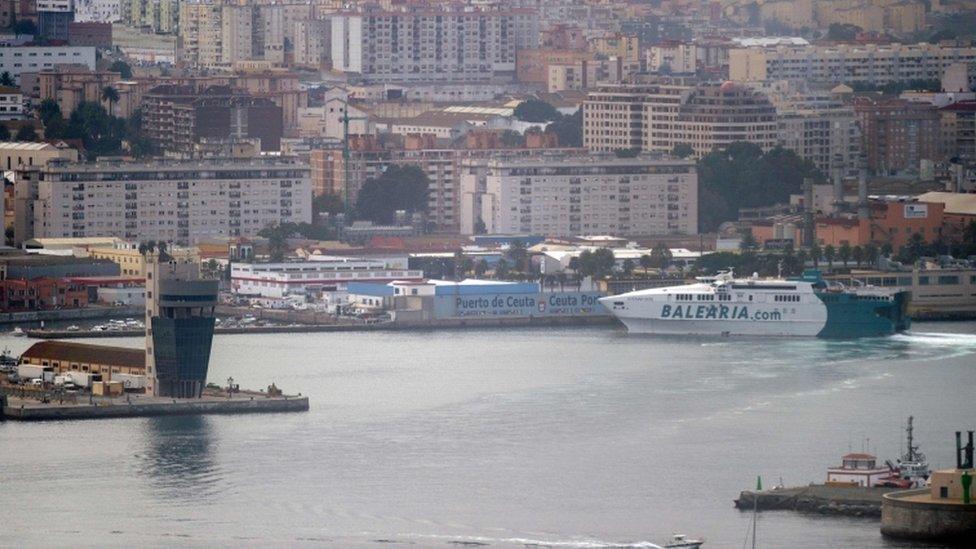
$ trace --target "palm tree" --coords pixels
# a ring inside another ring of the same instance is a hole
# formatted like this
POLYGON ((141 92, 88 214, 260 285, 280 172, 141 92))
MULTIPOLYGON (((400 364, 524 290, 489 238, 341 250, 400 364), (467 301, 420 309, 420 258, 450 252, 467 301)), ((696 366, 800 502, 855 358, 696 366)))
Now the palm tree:
POLYGON ((114 116, 114 103, 118 101, 120 97, 118 91, 114 87, 110 86, 103 87, 101 97, 103 101, 107 101, 109 105, 109 114, 114 116))
POLYGON ((853 259, 858 267, 861 267, 864 257, 864 249, 859 245, 857 245, 852 248, 851 253, 853 259))
POLYGON ((872 267, 876 266, 879 255, 879 250, 876 244, 869 242, 865 247, 865 258, 869 263, 872 267))
POLYGON ((653 260, 649 254, 642 254, 639 259, 639 265, 643 269, 645 276, 648 269, 653 266, 653 260))
POLYGON ((511 261, 514 269, 520 271, 524 270, 527 271, 526 265, 526 261, 528 257, 528 252, 524 243, 520 240, 515 240, 511 242, 508 250, 507 255, 511 261))
POLYGON ((852 251, 850 244, 847 242, 842 242, 838 252, 839 257, 842 261, 846 268, 847 264, 851 257, 852 251))
POLYGON ((813 242, 810 249, 811 258, 813 262, 814 268, 819 268, 819 262, 822 256, 822 252, 820 247, 817 242, 813 242))
POLYGON ((832 245, 828 244, 824 249, 824 256, 828 263, 828 267, 832 270, 832 263, 836 256, 836 248, 832 245))

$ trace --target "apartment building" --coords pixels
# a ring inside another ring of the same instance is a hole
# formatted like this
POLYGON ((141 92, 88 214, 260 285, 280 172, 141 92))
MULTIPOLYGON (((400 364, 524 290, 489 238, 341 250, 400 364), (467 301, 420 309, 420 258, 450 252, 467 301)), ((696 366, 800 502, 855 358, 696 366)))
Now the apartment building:
POLYGON ((697 234, 698 182, 694 162, 640 156, 635 158, 618 158, 613 155, 560 152, 508 159, 501 154, 489 159, 474 159, 461 162, 461 233, 476 234, 482 230, 488 234, 541 234, 555 236, 570 236, 584 234, 610 234, 624 236, 683 234, 697 234))
POLYGON ((856 84, 878 85, 915 80, 939 80, 952 64, 963 63, 970 66, 969 78, 972 83, 976 77, 976 47, 951 47, 922 43, 918 44, 864 45, 842 45, 828 46, 802 45, 758 46, 733 49, 729 53, 729 76, 735 81, 785 80, 799 82, 829 84, 856 84))
POLYGON ((149 240, 165 241, 185 246, 205 239, 236 236, 253 237, 265 226, 289 222, 311 222, 312 214, 308 165, 294 158, 276 158, 131 161, 102 161, 92 164, 49 162, 46 166, 15 171, 15 239, 19 242, 30 238, 112 236, 136 241, 149 240))
POLYGON ((0 120, 13 120, 23 118, 23 95, 19 88, 0 86, 0 120))
POLYGON ((311 19, 292 22, 295 39, 293 45, 294 65, 303 67, 314 68, 331 67, 331 23, 326 20, 318 20, 311 19))
POLYGON ((162 85, 154 88, 144 95, 143 112, 146 134, 163 151, 186 157, 195 156, 199 145, 202 141, 224 141, 247 138, 257 140, 261 151, 278 151, 283 133, 282 109, 270 99, 252 96, 242 90, 224 86, 211 86, 198 92, 192 85, 162 85))
POLYGON ((937 161, 942 158, 942 138, 941 119, 938 109, 933 105, 880 96, 865 95, 856 97, 851 102, 860 124, 863 150, 867 158, 868 168, 877 174, 919 173, 921 160, 937 161))
POLYGON ((75 21, 80 22, 85 22, 108 23, 118 22, 122 20, 122 4, 129 0, 75 0, 75 21))
POLYGON ((175 33, 179 27, 180 21, 180 0, 116 0, 116 4, 121 1, 120 11, 123 16, 123 20, 131 27, 150 27, 154 33, 175 33))
POLYGON ((949 157, 957 157, 969 162, 976 162, 976 101, 960 101, 941 108, 941 123, 945 148, 945 155, 949 157))
POLYGON ((8 72, 19 85, 21 75, 25 73, 35 73, 47 69, 52 69, 59 65, 76 64, 85 65, 91 70, 95 69, 96 56, 94 47, 80 46, 18 46, 0 47, 0 73, 8 72))
POLYGON ((334 69, 358 80, 375 83, 412 82, 510 82, 515 79, 516 55, 519 43, 538 42, 536 25, 534 40, 519 34, 533 31, 520 20, 536 18, 534 12, 508 9, 480 9, 450 5, 427 6, 416 4, 397 10, 385 10, 367 7, 358 12, 341 12, 331 16, 331 47, 334 69))
POLYGON ((646 65, 648 71, 657 73, 678 74, 695 74, 698 68, 698 49, 696 45, 674 41, 667 41, 649 47, 646 52, 646 65))
POLYGON ((755 143, 765 151, 775 147, 778 141, 776 109, 764 94, 730 82, 688 85, 677 80, 659 84, 608 86, 591 92, 584 103, 583 141, 590 150, 607 152, 623 149, 635 149, 658 152, 671 152, 677 144, 687 144, 699 156, 737 141, 747 141, 755 143))
POLYGON ((39 34, 51 40, 68 41, 68 24, 74 20, 74 0, 36 0, 37 20, 37 27, 39 34))
MULTIPOLYGON (((120 72, 108 71, 95 71, 86 69, 82 67, 57 66, 36 73, 38 96, 41 101, 48 99, 57 102, 64 117, 68 117, 81 102, 102 102, 102 90, 107 86, 116 87, 121 77, 120 72)), ((106 111, 109 105, 105 103, 106 111)))
POLYGON ((782 147, 792 150, 800 157, 811 161, 823 174, 834 174, 838 170, 846 176, 856 176, 861 152, 861 133, 859 123, 853 109, 833 98, 813 95, 796 98, 777 105, 779 142, 782 147))

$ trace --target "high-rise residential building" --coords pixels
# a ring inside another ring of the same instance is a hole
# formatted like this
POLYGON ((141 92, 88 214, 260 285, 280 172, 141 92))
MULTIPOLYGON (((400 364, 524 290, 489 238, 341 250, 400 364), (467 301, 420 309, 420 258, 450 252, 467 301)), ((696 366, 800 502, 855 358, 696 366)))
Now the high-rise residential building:
POLYGON ((158 33, 175 33, 180 26, 181 4, 180 0, 116 0, 121 2, 120 10, 123 20, 131 27, 147 27, 158 33))
POLYGON ((833 174, 838 170, 846 176, 856 176, 861 152, 861 135, 859 123, 853 109, 833 97, 808 96, 797 98, 777 104, 779 143, 782 147, 792 150, 800 157, 809 160, 824 174, 833 174))
POLYGON ((331 47, 331 23, 327 20, 305 19, 293 22, 292 25, 294 38, 293 42, 293 63, 297 66, 313 68, 331 67, 330 51, 331 47))
POLYGON ((694 162, 646 157, 618 158, 614 155, 560 152, 512 158, 497 154, 494 158, 463 161, 461 169, 461 233, 474 234, 483 230, 488 234, 542 234, 556 236, 569 236, 585 234, 610 234, 624 236, 638 236, 697 233, 698 183, 694 162))
POLYGON ((757 46, 732 49, 729 53, 729 77, 736 81, 769 81, 784 80, 809 83, 882 85, 894 82, 908 82, 914 80, 940 80, 947 69, 954 64, 963 63, 970 66, 969 78, 972 83, 976 77, 976 47, 951 47, 922 43, 918 44, 864 45, 837 45, 831 46, 799 45, 757 46))
POLYGON ((519 33, 531 32, 518 20, 535 18, 534 12, 508 9, 482 9, 447 4, 431 6, 415 5, 396 10, 386 10, 367 7, 355 12, 341 12, 331 16, 331 45, 333 69, 365 82, 470 82, 513 81, 515 73, 517 48, 520 42, 533 42, 519 33))
POLYGON ((279 4, 227 3, 210 2, 206 0, 193 0, 179 4, 180 61, 192 67, 228 69, 241 62, 260 60, 275 66, 284 64, 284 51, 286 38, 292 41, 294 37, 288 26, 290 19, 285 16, 292 13, 279 4))
POLYGON ((146 135, 164 152, 187 157, 197 156, 197 147, 204 141, 251 139, 259 141, 259 148, 263 151, 278 151, 283 133, 282 108, 269 99, 261 97, 254 97, 242 90, 224 86, 212 86, 199 91, 193 85, 160 85, 143 95, 143 113, 146 135))
POLYGON ((971 163, 976 163, 976 101, 960 101, 940 108, 941 123, 945 148, 945 155, 949 157, 955 157, 971 163))
POLYGON ((37 16, 37 29, 40 34, 50 40, 68 41, 68 24, 74 20, 74 0, 36 0, 37 16))
POLYGON ((648 47, 646 54, 646 61, 647 71, 665 74, 694 74, 698 69, 698 49, 695 44, 673 41, 665 41, 648 47))
POLYGON ((943 157, 940 113, 933 105, 882 96, 863 95, 853 98, 852 105, 858 118, 862 134, 862 144, 869 169, 878 174, 918 173, 921 160, 937 161, 943 157))
POLYGON ((19 242, 31 238, 113 236, 130 240, 155 240, 190 245, 207 238, 254 236, 265 226, 289 222, 311 222, 312 214, 308 164, 286 156, 248 159, 229 159, 129 161, 101 161, 91 164, 50 162, 45 166, 19 170, 15 174, 15 237, 19 242))
POLYGON ((146 392, 154 396, 176 398, 199 398, 206 384, 215 321, 214 310, 218 301, 218 280, 200 280, 198 261, 189 261, 172 257, 163 251, 153 249, 147 253, 146 270, 146 358, 145 362, 146 392))
POLYGON ((121 21, 123 13, 122 5, 129 0, 75 0, 75 21, 82 22, 112 23, 121 21))
POLYGON ((676 81, 659 84, 608 86, 591 92, 584 103, 583 141, 585 147, 595 151, 613 151, 621 149, 634 149, 658 152, 671 152, 678 144, 689 145, 698 156, 738 141, 754 142, 764 150, 774 148, 779 140, 775 107, 763 93, 730 82, 689 85, 676 81))

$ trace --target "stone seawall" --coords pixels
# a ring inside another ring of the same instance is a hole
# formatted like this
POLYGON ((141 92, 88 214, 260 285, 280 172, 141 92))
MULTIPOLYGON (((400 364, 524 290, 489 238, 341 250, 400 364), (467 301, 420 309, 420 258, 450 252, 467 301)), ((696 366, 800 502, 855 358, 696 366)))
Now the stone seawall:
POLYGON ((270 398, 264 397, 250 398, 242 396, 232 399, 221 400, 213 399, 175 399, 171 401, 120 403, 93 405, 86 404, 82 405, 38 404, 19 406, 10 402, 2 410, 4 418, 10 420, 31 421, 89 419, 175 415, 234 414, 261 413, 298 412, 309 410, 309 402, 307 397, 280 397, 270 398))
POLYGON ((882 496, 898 489, 894 488, 867 488, 855 486, 812 485, 803 487, 773 489, 761 492, 743 491, 735 502, 737 508, 748 511, 757 508, 761 511, 770 510, 789 510, 819 514, 878 518, 881 514, 882 496))
POLYGON ((955 543, 971 543, 976 537, 976 504, 964 505, 960 502, 919 501, 914 498, 920 498, 929 494, 931 489, 926 488, 917 490, 901 491, 886 495, 883 499, 881 518, 881 533, 889 537, 922 541, 933 541, 955 543))
POLYGON ((27 311, 0 313, 0 324, 35 323, 41 322, 95 319, 104 318, 131 317, 141 318, 144 314, 145 308, 141 306, 113 307, 92 306, 91 307, 66 309, 27 311))

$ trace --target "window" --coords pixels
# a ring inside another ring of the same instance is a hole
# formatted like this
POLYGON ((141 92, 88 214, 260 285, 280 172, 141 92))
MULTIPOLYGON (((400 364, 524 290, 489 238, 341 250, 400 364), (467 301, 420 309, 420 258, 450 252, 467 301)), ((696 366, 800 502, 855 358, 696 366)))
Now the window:
POLYGON ((940 498, 948 498, 948 487, 942 485, 939 489, 940 498))

